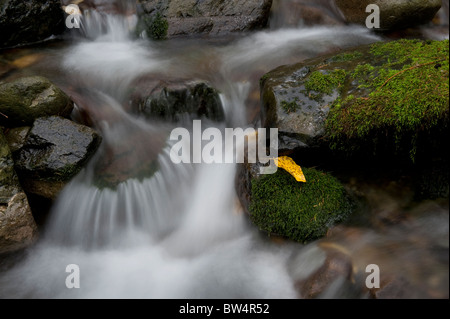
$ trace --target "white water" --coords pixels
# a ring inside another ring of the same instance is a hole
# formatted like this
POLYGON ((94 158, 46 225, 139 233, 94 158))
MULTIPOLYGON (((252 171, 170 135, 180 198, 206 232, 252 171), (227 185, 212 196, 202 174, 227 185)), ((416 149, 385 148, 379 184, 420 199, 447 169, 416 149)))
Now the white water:
POLYGON ((119 16, 106 16, 107 23, 100 27, 98 23, 100 17, 94 14, 85 23, 84 31, 87 39, 80 40, 65 50, 60 63, 61 74, 78 85, 82 84, 99 93, 103 105, 100 111, 95 112, 96 105, 89 105, 104 139, 103 144, 115 149, 126 143, 135 143, 137 157, 157 152, 160 170, 152 177, 143 180, 131 179, 119 185, 117 190, 98 189, 94 184, 96 162, 102 154, 97 155, 85 170, 70 183, 62 193, 52 211, 51 218, 38 245, 28 252, 26 258, 0 278, 0 296, 14 298, 297 298, 294 282, 307 276, 323 263, 325 254, 314 243, 308 246, 293 244, 277 245, 261 238, 261 234, 250 224, 238 204, 234 186, 236 169, 235 165, 176 165, 170 162, 167 152, 168 146, 162 151, 147 146, 145 142, 168 134, 168 126, 149 124, 126 113, 121 107, 121 103, 131 82, 142 75, 155 74, 203 77, 211 81, 221 92, 228 125, 235 127, 249 124, 245 114, 245 101, 252 85, 251 72, 266 72, 279 65, 288 63, 290 57, 295 56, 297 60, 311 57, 336 47, 346 47, 376 41, 376 37, 364 29, 355 27, 296 29, 258 32, 219 48, 206 45, 199 50, 188 43, 182 50, 171 50, 161 45, 130 39, 128 35, 129 21, 119 16), (81 289, 67 289, 65 284, 67 264, 79 264, 81 275, 81 289), (199 60, 207 65, 209 56, 214 67, 205 71, 198 71, 199 60), (147 138, 126 141, 126 132, 132 132, 147 138), (112 121, 105 113, 114 115, 112 121))

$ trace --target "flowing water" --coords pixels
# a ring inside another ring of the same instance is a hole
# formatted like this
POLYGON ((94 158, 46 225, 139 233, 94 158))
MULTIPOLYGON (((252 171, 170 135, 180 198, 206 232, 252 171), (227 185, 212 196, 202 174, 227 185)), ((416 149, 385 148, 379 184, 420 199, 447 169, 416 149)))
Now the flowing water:
MULTIPOLYGON (((215 41, 208 39, 177 39, 159 42, 131 38, 128 34, 136 20, 134 15, 109 14, 92 11, 83 21, 81 32, 64 46, 49 46, 42 51, 45 57, 34 66, 22 71, 21 75, 40 74, 50 78, 72 96, 78 106, 73 117, 82 118, 85 112, 103 137, 102 147, 88 165, 62 192, 54 205, 37 244, 26 252, 14 266, 0 274, 0 297, 7 298, 299 298, 295 284, 305 278, 323 264, 326 255, 318 242, 307 245, 270 241, 249 223, 238 202, 235 190, 236 165, 174 164, 169 157, 169 133, 175 124, 145 121, 128 112, 126 106, 130 86, 141 78, 196 78, 207 80, 220 91, 226 118, 224 123, 207 123, 219 127, 245 127, 255 122, 258 102, 252 103, 252 94, 258 91, 258 80, 261 75, 279 65, 296 62, 335 50, 378 41, 379 37, 360 27, 319 27, 262 31, 215 41), (120 183, 116 190, 96 187, 98 165, 106 154, 118 154, 127 145, 133 145, 128 150, 127 166, 148 161, 155 161, 160 169, 150 177, 131 178, 120 183), (71 263, 80 267, 81 289, 68 289, 65 284, 66 268, 71 263)), ((347 237, 334 239, 333 245, 344 245, 355 260, 355 267, 369 264, 375 259, 393 274, 402 273, 419 288, 448 292, 448 261, 437 258, 430 247, 448 247, 448 209, 431 204, 422 209, 428 215, 409 224, 384 230, 356 229, 352 235, 358 239, 350 243, 347 237), (406 236, 412 232, 422 234, 429 245, 417 245, 416 239, 406 236)), ((326 298, 351 297, 366 298, 369 294, 361 292, 351 293, 342 281, 337 281, 321 296, 326 298)))

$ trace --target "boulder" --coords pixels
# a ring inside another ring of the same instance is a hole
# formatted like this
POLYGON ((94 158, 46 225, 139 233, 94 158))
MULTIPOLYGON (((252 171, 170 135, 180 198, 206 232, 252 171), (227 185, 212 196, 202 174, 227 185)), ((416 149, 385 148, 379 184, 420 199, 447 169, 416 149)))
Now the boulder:
POLYGON ((303 172, 306 178, 306 183, 298 183, 294 177, 281 168, 274 174, 266 175, 259 175, 258 164, 241 164, 239 173, 237 177, 237 190, 243 208, 249 215, 251 221, 262 231, 270 235, 275 235, 303 243, 310 242, 325 236, 329 228, 347 219, 351 214, 354 208, 353 202, 343 185, 334 177, 328 173, 314 169, 303 168, 303 172))
POLYGON ((22 147, 14 153, 14 158, 17 172, 26 191, 35 194, 48 198, 55 198, 66 183, 70 181, 84 166, 92 156, 100 145, 101 139, 100 135, 92 129, 58 116, 50 116, 36 119, 22 147))
POLYGON ((278 128, 280 137, 287 136, 300 142, 299 147, 319 147, 336 150, 351 156, 358 154, 365 154, 371 157, 375 154, 401 158, 410 157, 414 160, 421 153, 425 158, 431 149, 444 154, 446 149, 443 137, 448 127, 449 102, 448 93, 448 40, 439 41, 399 40, 385 43, 381 42, 356 48, 336 54, 324 56, 293 65, 282 66, 263 76, 261 80, 262 103, 261 120, 262 126, 266 128, 278 128))
POLYGON ((18 78, 12 82, 0 83, 0 125, 11 127, 27 126, 32 125, 35 119, 41 117, 55 115, 59 115, 65 117, 69 116, 73 108, 73 103, 65 93, 45 77, 37 76, 18 78))
POLYGON ((133 96, 133 109, 148 118, 161 118, 167 120, 176 122, 187 117, 198 118, 205 117, 211 120, 218 121, 222 121, 226 118, 224 112, 218 91, 212 87, 207 82, 200 80, 177 80, 159 81, 152 80, 150 81, 142 81, 137 84, 135 92, 133 96))
POLYGON ((425 24, 431 21, 439 10, 442 4, 442 0, 430 0, 426 1, 420 0, 367 0, 363 1, 357 0, 336 0, 336 3, 345 16, 347 21, 350 23, 360 24, 365 26, 367 17, 372 13, 366 11, 366 7, 371 4, 377 5, 380 9, 380 30, 397 30, 420 25, 425 24))
POLYGON ((37 236, 37 227, 34 219, 26 196, 20 185, 19 180, 14 169, 14 162, 10 150, 1 130, 0 131, 0 253, 11 252, 27 247, 35 241, 37 236))
MULTIPOLYGON (((140 17, 144 19, 159 14, 168 22, 168 37, 188 35, 205 34, 216 35, 239 31, 247 31, 267 26, 272 0, 231 0, 227 1, 217 0, 207 0, 203 1, 191 0, 159 0, 155 1, 145 0, 140 0, 140 17)), ((156 21, 161 25, 160 20, 156 21)))
POLYGON ((44 40, 54 35, 60 34, 65 30, 64 15, 60 0, 50 0, 46 1, 38 0, 0 0, 0 30, 3 30, 0 34, 0 48, 12 47, 22 45, 30 44, 44 40))

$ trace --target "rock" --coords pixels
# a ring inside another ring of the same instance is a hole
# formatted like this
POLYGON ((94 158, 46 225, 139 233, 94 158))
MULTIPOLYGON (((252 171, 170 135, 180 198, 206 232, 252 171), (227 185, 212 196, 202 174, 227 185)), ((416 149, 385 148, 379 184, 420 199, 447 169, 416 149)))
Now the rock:
POLYGON ((282 67, 270 72, 263 77, 262 86, 262 98, 263 108, 261 114, 262 125, 267 128, 274 127, 278 127, 280 139, 290 138, 291 144, 293 139, 298 140, 300 146, 316 146, 325 134, 325 123, 329 110, 329 104, 338 98, 338 94, 337 90, 331 91, 320 99, 310 96, 309 91, 306 89, 305 84, 311 73, 315 71, 315 68, 302 63, 301 65, 282 67))
POLYGON ((214 35, 240 31, 247 31, 267 26, 272 0, 231 0, 227 1, 217 0, 207 0, 203 1, 189 0, 160 0, 156 1, 144 0, 140 0, 140 5, 141 17, 149 17, 159 12, 168 23, 168 37, 187 35, 206 34, 214 35))
POLYGON ((306 178, 307 183, 299 183, 288 173, 280 168, 275 174, 267 175, 258 175, 259 170, 256 164, 243 164, 237 178, 237 189, 244 211, 248 212, 251 221, 261 230, 271 235, 276 235, 303 243, 310 242, 324 236, 330 227, 345 220, 353 212, 353 203, 344 188, 336 178, 327 173, 313 169, 303 168, 303 172, 306 178))
POLYGON ((364 1, 356 0, 336 0, 336 4, 341 10, 349 23, 361 24, 365 26, 367 17, 371 14, 366 12, 366 7, 370 4, 378 5, 380 9, 380 30, 396 30, 425 24, 431 21, 439 10, 442 2, 441 0, 431 0, 427 1, 417 0, 368 0, 364 1))
POLYGON ((37 227, 25 194, 20 185, 19 180, 14 169, 14 164, 11 153, 2 132, 0 130, 0 253, 10 252, 27 247, 35 241, 37 237, 37 227))
POLYGON ((107 140, 103 145, 101 155, 97 160, 94 166, 94 184, 101 189, 107 188, 116 189, 118 185, 125 182, 130 179, 137 179, 141 181, 146 178, 150 178, 159 170, 158 157, 166 145, 166 137, 163 129, 159 130, 154 129, 144 130, 139 127, 133 127, 123 123, 116 125, 113 133, 121 137, 111 142, 107 140))
POLYGON ((335 251, 327 251, 326 259, 323 265, 306 279, 296 283, 296 286, 299 291, 302 298, 309 299, 314 299, 325 293, 328 288, 335 282, 338 280, 342 280, 350 282, 353 274, 351 257, 341 252, 335 251))
POLYGON ((64 18, 64 14, 61 8, 61 4, 59 0, 38 1, 39 0, 0 0, 0 30, 2 30, 0 34, 0 48, 10 47, 35 43, 46 39, 53 35, 61 34, 65 29, 64 18), (8 30, 6 33, 2 31, 8 30))
POLYGON ((22 148, 25 143, 26 139, 27 136, 31 128, 32 127, 25 126, 27 127, 20 127, 8 129, 4 132, 6 140, 12 153, 14 153, 22 148))
POLYGON ((262 101, 261 122, 264 128, 278 128, 281 137, 287 136, 300 142, 300 147, 320 147, 326 149, 330 148, 344 152, 348 155, 365 154, 372 157, 376 154, 399 158, 419 156, 428 157, 431 149, 442 154, 445 150, 443 137, 448 127, 449 102, 448 95, 448 40, 439 41, 400 40, 384 43, 377 43, 352 49, 338 54, 328 55, 297 64, 280 67, 263 76, 261 80, 261 97, 262 101))
POLYGON ((73 103, 65 93, 46 78, 38 76, 20 78, 14 81, 0 84, 0 124, 9 127, 14 127, 32 125, 35 119, 44 116, 59 115, 65 117, 69 116, 73 108, 73 103))
POLYGON ((199 80, 191 80, 189 81, 183 80, 153 81, 143 81, 138 83, 133 98, 133 109, 147 117, 152 118, 158 117, 163 119, 177 122, 186 117, 199 118, 204 117, 216 121, 223 121, 225 116, 218 91, 210 86, 207 82, 199 80))
POLYGON ((88 127, 73 122, 58 116, 37 118, 28 134, 23 147, 14 154, 14 158, 17 172, 26 191, 35 194, 48 198, 55 198, 64 185, 74 177, 83 167, 95 152, 100 144, 101 138, 95 131, 88 127))
POLYGON ((278 0, 273 3, 270 21, 270 28, 273 29, 291 27, 307 26, 330 25, 337 26, 345 24, 345 19, 333 0, 321 0, 313 2, 309 0, 278 0))

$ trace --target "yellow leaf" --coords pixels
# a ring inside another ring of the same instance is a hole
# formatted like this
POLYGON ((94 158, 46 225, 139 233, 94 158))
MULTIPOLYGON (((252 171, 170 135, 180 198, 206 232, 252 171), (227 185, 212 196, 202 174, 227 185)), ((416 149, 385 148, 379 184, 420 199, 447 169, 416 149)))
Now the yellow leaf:
POLYGON ((306 182, 306 179, 300 166, 296 164, 292 158, 286 156, 282 156, 274 159, 275 165, 286 170, 288 172, 299 182, 306 182))

